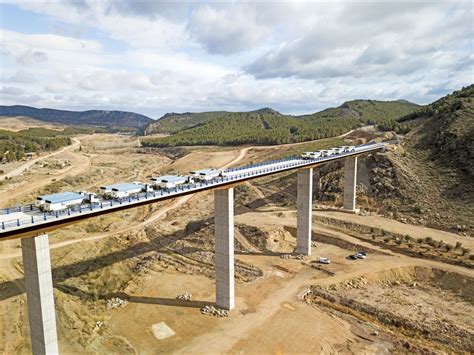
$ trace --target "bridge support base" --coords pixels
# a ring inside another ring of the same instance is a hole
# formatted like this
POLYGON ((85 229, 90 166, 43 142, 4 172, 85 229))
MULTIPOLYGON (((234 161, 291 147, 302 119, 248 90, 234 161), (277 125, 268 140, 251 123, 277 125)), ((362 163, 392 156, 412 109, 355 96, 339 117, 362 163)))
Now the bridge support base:
POLYGON ((309 255, 311 254, 312 215, 312 198, 313 176, 313 168, 303 169, 298 171, 297 184, 297 239, 296 243, 297 245, 296 252, 300 254, 309 255))
POLYGON ((344 210, 349 212, 356 213, 359 211, 356 207, 356 189, 357 167, 357 157, 349 157, 345 159, 344 178, 344 191, 343 206, 344 210))
POLYGON ((44 234, 36 237, 22 238, 21 242, 27 300, 32 352, 34 355, 41 354, 58 354, 58 348, 55 313, 50 256, 48 235, 44 234))
POLYGON ((234 197, 233 188, 215 190, 214 196, 215 200, 215 259, 216 281, 216 303, 219 307, 230 310, 234 308, 234 216, 234 197))

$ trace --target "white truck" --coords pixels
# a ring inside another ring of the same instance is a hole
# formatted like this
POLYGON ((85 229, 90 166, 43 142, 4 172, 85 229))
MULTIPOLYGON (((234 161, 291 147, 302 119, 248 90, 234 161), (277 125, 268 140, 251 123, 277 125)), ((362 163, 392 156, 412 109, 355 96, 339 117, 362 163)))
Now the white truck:
POLYGON ((355 146, 342 146, 341 148, 343 149, 343 153, 354 152, 355 152, 355 146))
POLYGON ((166 176, 151 177, 151 184, 154 188, 169 189, 185 184, 192 184, 194 183, 194 179, 190 176, 189 176, 164 175, 166 176))
POLYGON ((141 192, 149 192, 154 191, 150 185, 139 182, 134 182, 132 183, 122 183, 107 185, 100 187, 100 193, 106 198, 125 198, 139 194, 141 192))
POLYGON ((68 208, 83 204, 84 196, 78 193, 72 192, 62 192, 54 194, 46 195, 37 197, 35 204, 39 209, 46 212, 50 212, 64 210, 68 208))
POLYGON ((95 204, 99 203, 99 199, 97 194, 85 191, 82 191, 78 193, 83 196, 83 202, 88 203, 95 204))
POLYGON ((304 159, 315 159, 321 157, 321 151, 317 151, 313 152, 306 152, 302 153, 301 158, 304 159))
POLYGON ((210 169, 206 169, 191 171, 190 173, 193 179, 199 181, 211 181, 219 177, 221 173, 221 170, 220 170, 212 168, 210 169))

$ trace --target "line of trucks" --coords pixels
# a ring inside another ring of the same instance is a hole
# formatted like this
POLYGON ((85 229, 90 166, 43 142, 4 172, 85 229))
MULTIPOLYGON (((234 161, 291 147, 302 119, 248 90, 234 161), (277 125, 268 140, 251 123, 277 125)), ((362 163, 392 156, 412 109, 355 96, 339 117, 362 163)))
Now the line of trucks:
MULTIPOLYGON (((209 182, 222 177, 231 177, 236 175, 252 173, 261 170, 264 166, 268 167, 277 168, 289 164, 287 160, 276 161, 246 166, 241 168, 229 169, 207 169, 192 171, 188 176, 170 175, 160 176, 151 178, 149 183, 136 182, 128 183, 121 183, 101 186, 98 194, 91 192, 84 191, 78 192, 65 192, 41 196, 37 197, 35 204, 41 211, 50 212, 65 210, 84 204, 100 204, 101 198, 106 200, 115 199, 125 199, 141 193, 173 189, 185 185, 192 185, 198 182, 209 182)), ((345 153, 355 152, 355 146, 344 146, 340 147, 312 152, 305 152, 301 154, 300 158, 306 160, 328 157, 345 153)))

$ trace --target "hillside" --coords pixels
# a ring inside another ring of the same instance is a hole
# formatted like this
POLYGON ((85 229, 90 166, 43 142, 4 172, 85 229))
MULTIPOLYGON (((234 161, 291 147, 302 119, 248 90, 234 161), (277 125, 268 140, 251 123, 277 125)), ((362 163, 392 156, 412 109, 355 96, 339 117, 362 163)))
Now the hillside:
MULTIPOLYGON (((403 124, 410 124, 414 127, 405 137, 399 146, 395 146, 388 150, 386 154, 379 154, 362 159, 359 166, 361 174, 359 204, 368 210, 377 211, 399 220, 472 235, 474 231, 472 216, 474 215, 474 139, 474 84, 438 100, 413 113, 399 119, 403 124)), ((316 173, 319 182, 315 185, 323 187, 317 194, 318 201, 325 200, 334 201, 342 192, 342 170, 339 165, 328 166, 316 173)))
POLYGON ((383 202, 388 207, 393 203, 395 212, 405 213, 430 225, 441 226, 471 234, 474 227, 472 219, 474 215, 474 146, 473 138, 474 132, 474 84, 441 99, 431 104, 416 114, 401 120, 406 121, 416 119, 418 123, 417 127, 408 134, 400 149, 388 154, 386 163, 387 169, 379 171, 396 189, 391 192, 384 191, 384 195, 389 198, 383 202), (392 173, 384 174, 391 169, 392 173))
POLYGON ((141 142, 146 146, 154 146, 163 147, 167 146, 212 144, 221 145, 233 145, 250 143, 255 144, 279 144, 299 142, 337 136, 359 126, 370 124, 400 125, 395 119, 413 112, 418 109, 418 105, 404 101, 394 101, 388 102, 368 100, 357 100, 344 103, 339 107, 325 110, 311 115, 295 116, 284 115, 269 108, 247 112, 211 112, 200 114, 166 115, 161 119, 145 128, 146 134, 160 133, 165 132, 172 133, 170 137, 146 139, 141 142))
POLYGON ((77 134, 91 133, 91 131, 87 129, 83 129, 68 127, 62 130, 56 130, 41 128, 31 128, 15 132, 0 129, 0 162, 5 162, 14 161, 22 159, 26 156, 26 153, 37 153, 56 150, 64 146, 71 144, 70 136, 77 134))
POLYGON ((45 108, 40 109, 28 106, 14 105, 16 106, 0 106, 0 116, 6 116, 10 117, 21 116, 25 116, 42 121, 70 125, 80 125, 110 127, 120 127, 139 128, 145 126, 154 120, 146 116, 132 112, 118 111, 91 110, 79 112, 77 111, 70 111, 45 108))
POLYGON ((189 112, 183 113, 168 113, 159 119, 150 123, 145 127, 143 128, 142 133, 145 135, 149 135, 157 133, 174 133, 183 129, 189 128, 205 122, 212 119, 228 114, 228 112, 220 111, 210 112, 193 113, 189 112))

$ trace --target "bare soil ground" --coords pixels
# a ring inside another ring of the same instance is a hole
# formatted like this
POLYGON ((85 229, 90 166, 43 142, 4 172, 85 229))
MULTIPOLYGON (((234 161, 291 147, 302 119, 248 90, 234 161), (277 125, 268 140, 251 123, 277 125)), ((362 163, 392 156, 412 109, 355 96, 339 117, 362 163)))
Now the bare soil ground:
MULTIPOLYGON (((469 336, 472 332, 472 269, 435 260, 412 257, 396 251, 383 244, 376 244, 336 225, 323 223, 316 218, 324 212, 315 210, 312 256, 302 259, 281 257, 294 252, 296 216, 293 206, 280 204, 273 196, 276 191, 261 184, 247 184, 236 188, 236 307, 228 317, 218 318, 201 314, 200 307, 214 304, 215 290, 213 258, 213 193, 201 193, 188 198, 102 217, 52 233, 50 238, 60 350, 67 353, 309 353, 350 352, 354 353, 433 352, 473 351, 469 342, 456 341, 453 330, 469 336), (415 325, 415 329, 398 329, 376 317, 389 313, 395 319, 402 318, 415 325), (153 334, 152 325, 163 322, 176 334, 160 341, 153 334), (425 325, 446 331, 444 339, 429 338, 423 331, 425 325), (366 260, 349 260, 347 256, 357 250, 366 250, 370 254, 366 260), (314 262, 319 255, 331 258, 331 265, 319 266, 314 262), (107 306, 113 298, 125 299, 126 304, 111 308, 107 306), (331 304, 314 290, 322 290, 338 301, 331 304), (192 293, 191 301, 176 300, 176 296, 184 292, 192 293), (362 303, 366 307, 350 307, 362 303), (361 278, 367 282, 362 288, 361 278)), ((292 147, 231 150, 192 149, 183 156, 164 155, 140 150, 134 138, 109 135, 95 135, 82 141, 82 153, 90 161, 84 177, 62 172, 54 183, 47 182, 15 197, 16 202, 29 199, 38 192, 54 188, 65 189, 91 188, 110 181, 143 179, 152 174, 173 171, 185 173, 192 169, 241 163, 262 158, 280 148, 282 154, 292 147)), ((23 274, 18 241, 0 243, 0 353, 29 353, 29 336, 23 282, 23 274)), ((367 217, 326 212, 325 218, 345 222, 354 220, 370 229, 380 225, 394 233, 422 235, 454 242, 459 236, 428 228, 416 229, 409 225, 373 216, 367 217)), ((44 167, 25 175, 30 181, 42 180, 56 169, 44 167)), ((71 159, 71 167, 81 166, 80 159, 71 159)))
POLYGON ((24 130, 30 128, 35 128, 37 127, 51 129, 57 129, 59 130, 64 128, 64 125, 49 123, 45 122, 33 119, 33 118, 22 116, 18 116, 16 117, 0 117, 0 129, 12 131, 17 131, 24 130))

